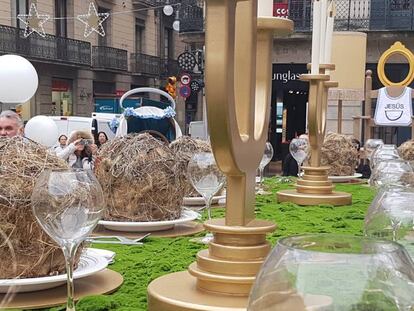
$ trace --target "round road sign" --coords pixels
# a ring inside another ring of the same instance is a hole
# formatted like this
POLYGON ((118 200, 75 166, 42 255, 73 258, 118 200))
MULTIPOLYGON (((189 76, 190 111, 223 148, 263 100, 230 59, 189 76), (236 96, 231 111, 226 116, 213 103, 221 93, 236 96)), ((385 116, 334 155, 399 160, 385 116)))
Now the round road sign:
POLYGON ((183 98, 187 98, 191 95, 191 91, 190 87, 186 85, 182 85, 179 89, 179 93, 183 98))
POLYGON ((180 80, 182 85, 186 85, 190 84, 191 80, 191 78, 189 74, 182 74, 180 80))

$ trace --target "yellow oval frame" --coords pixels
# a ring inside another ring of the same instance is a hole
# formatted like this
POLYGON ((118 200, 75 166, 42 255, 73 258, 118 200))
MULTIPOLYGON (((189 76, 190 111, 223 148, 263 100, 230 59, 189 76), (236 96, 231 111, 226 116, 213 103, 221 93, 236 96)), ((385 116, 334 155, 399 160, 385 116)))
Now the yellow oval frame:
POLYGON ((378 62, 377 71, 379 79, 384 86, 408 86, 414 79, 414 56, 412 52, 404 46, 401 42, 397 41, 387 50, 382 54, 378 62), (388 79, 385 73, 385 65, 387 61, 391 56, 397 54, 404 56, 408 60, 409 68, 409 72, 407 76, 402 81, 398 82, 393 82, 388 79))

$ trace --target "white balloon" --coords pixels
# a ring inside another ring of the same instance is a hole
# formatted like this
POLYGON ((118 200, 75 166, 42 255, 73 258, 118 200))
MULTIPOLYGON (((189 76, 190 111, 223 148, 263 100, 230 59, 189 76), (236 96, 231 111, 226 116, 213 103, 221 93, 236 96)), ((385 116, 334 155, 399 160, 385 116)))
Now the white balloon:
POLYGON ((175 31, 179 31, 180 29, 180 21, 178 20, 176 20, 174 21, 172 26, 175 31))
POLYGON ((167 16, 171 16, 172 15, 174 10, 172 6, 170 5, 165 5, 163 9, 163 13, 167 16))
POLYGON ((0 57, 0 102, 15 104, 20 104, 26 102, 32 98, 38 87, 38 76, 36 71, 32 64, 26 59, 17 55, 4 55, 0 57))
POLYGON ((56 144, 59 136, 58 128, 55 122, 51 119, 45 116, 39 115, 30 119, 27 123, 24 131, 26 137, 43 145, 50 147, 56 144))

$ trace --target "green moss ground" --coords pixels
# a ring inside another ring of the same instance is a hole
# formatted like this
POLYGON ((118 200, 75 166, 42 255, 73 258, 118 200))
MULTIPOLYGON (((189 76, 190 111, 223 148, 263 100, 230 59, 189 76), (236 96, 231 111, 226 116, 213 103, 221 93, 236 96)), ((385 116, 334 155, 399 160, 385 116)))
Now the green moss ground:
MULTIPOLYGON (((147 310, 146 291, 147 285, 154 279, 165 274, 185 270, 195 259, 196 253, 205 246, 188 242, 193 237, 183 237, 179 238, 148 238, 143 246, 94 245, 94 246, 115 251, 117 254, 115 263, 109 267, 122 274, 124 278, 124 283, 120 289, 111 295, 88 297, 80 300, 76 307, 78 311, 128 311, 147 310)), ((363 185, 337 185, 336 190, 352 193, 353 197, 353 206, 334 207, 330 205, 324 205, 305 207, 301 207, 291 203, 277 204, 275 194, 278 190, 292 187, 286 184, 277 184, 274 178, 265 179, 265 184, 274 194, 257 198, 256 207, 257 218, 273 220, 278 226, 277 230, 268 239, 274 244, 279 238, 295 234, 310 233, 323 233, 332 232, 346 234, 362 235, 363 222, 366 211, 375 194, 373 190, 363 185)), ((224 217, 224 209, 213 209, 213 217, 224 217)), ((48 310, 65 310, 64 306, 48 310)))

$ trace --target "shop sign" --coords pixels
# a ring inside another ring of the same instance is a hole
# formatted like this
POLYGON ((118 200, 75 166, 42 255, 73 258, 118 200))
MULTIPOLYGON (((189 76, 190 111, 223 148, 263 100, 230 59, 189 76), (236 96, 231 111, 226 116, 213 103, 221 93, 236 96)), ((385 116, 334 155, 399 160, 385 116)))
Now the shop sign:
POLYGON ((126 92, 125 90, 116 90, 116 96, 119 97, 123 96, 126 92))
POLYGON ((273 75, 272 80, 281 81, 284 83, 286 83, 290 81, 298 80, 300 76, 303 73, 299 73, 293 72, 290 70, 285 71, 287 72, 283 72, 273 73, 273 75))
POLYGON ((67 81, 59 80, 52 80, 52 91, 61 92, 68 92, 69 90, 69 83, 67 81))
POLYGON ((288 18, 289 16, 288 3, 274 3, 273 8, 273 16, 283 18, 288 18))

